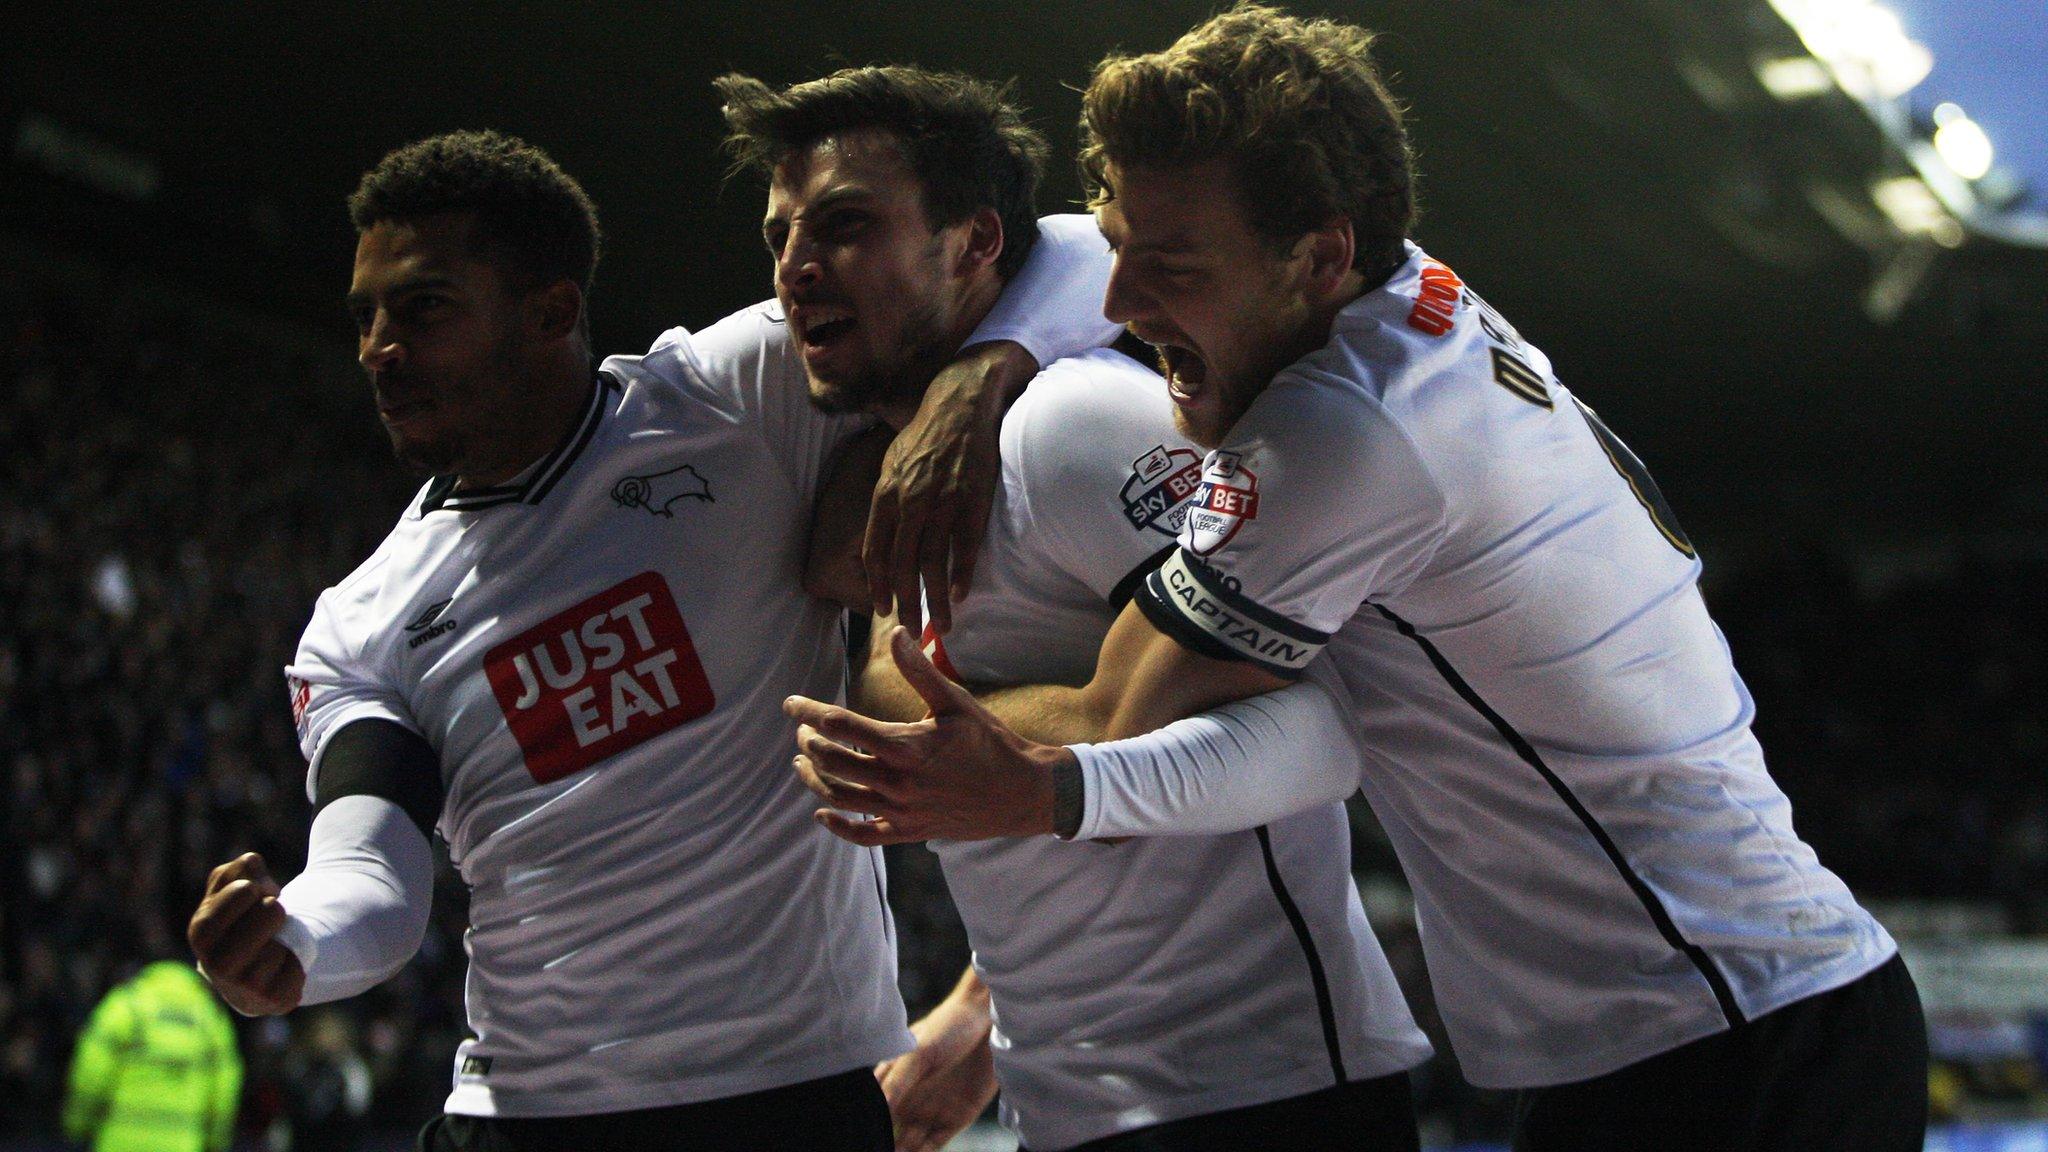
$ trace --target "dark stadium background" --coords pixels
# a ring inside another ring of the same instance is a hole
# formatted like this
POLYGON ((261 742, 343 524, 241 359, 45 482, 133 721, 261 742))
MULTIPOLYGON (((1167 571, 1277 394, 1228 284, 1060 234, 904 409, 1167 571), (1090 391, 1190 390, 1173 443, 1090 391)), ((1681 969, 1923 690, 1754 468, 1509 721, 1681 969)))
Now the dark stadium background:
MULTIPOLYGON (((988 5, 694 4, 10 4, 0 25, 0 323, 7 394, 0 432, 0 1148, 48 1143, 73 1036, 100 994, 154 948, 182 954, 182 924, 212 863, 257 847, 290 873, 302 855, 306 806, 279 673, 316 594, 369 552, 414 486, 390 464, 355 368, 341 304, 354 240, 340 203, 360 172, 395 144, 447 128, 498 127, 542 144, 589 187, 610 234, 593 309, 600 350, 635 351, 670 324, 702 325, 769 292, 756 185, 725 180, 711 76, 731 68, 787 83, 848 63, 910 62, 1010 78, 1061 157, 1071 155, 1078 88, 1105 50, 1158 48, 1211 10, 1204 2, 988 5)), ((2037 191, 1928 174, 1936 90, 1862 102, 1839 90, 1774 96, 1760 67, 1807 52, 1781 8, 1761 0, 1384 0, 1311 6, 1382 30, 1379 53, 1410 113, 1424 181, 1420 241, 1516 323, 1651 466, 1707 561, 1707 594, 1759 704, 1758 730, 1804 834, 1907 944, 1934 1021, 1939 1148, 2018 1147, 2029 1118, 2048 1114, 2048 465, 2048 250, 2037 191), (1872 189, 1900 178, 1948 194, 1918 226, 1882 209, 1872 189)), ((384 1144, 437 1108, 459 1022, 461 891, 450 878, 419 962, 318 1029, 355 1047, 375 1089, 367 1126, 384 1144)), ((965 953, 929 854, 911 848, 891 860, 912 1007, 943 994, 965 953)), ((309 1025, 245 1021, 248 1146, 275 1148, 306 1077, 309 1025)), ((1429 1017, 1397 868, 1362 811, 1358 868, 1377 924, 1429 1017)), ((1426 1131, 1442 1145, 1499 1137, 1502 1102, 1464 1088, 1446 1061, 1425 1080, 1426 1131)), ((1072 208, 1078 181, 1059 159, 1041 205, 1072 208)))

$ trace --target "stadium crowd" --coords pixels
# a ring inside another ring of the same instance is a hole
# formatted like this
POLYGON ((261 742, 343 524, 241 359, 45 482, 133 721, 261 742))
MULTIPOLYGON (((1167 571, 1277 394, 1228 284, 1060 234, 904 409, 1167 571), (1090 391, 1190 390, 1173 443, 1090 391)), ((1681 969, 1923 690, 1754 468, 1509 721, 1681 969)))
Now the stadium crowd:
MULTIPOLYGON (((0 296, 6 398, 0 408, 0 843, 0 1136, 53 1133, 71 1046, 89 1011, 110 986, 150 957, 186 957, 182 929, 213 863, 256 849, 285 877, 303 860, 308 812, 281 672, 318 593, 367 556, 412 492, 357 394, 338 384, 332 365, 191 305, 165 307, 121 277, 87 277, 62 287, 12 277, 0 296)), ((1816 546, 1791 547, 1720 570, 1708 536, 1710 597, 1759 706, 1757 729, 1807 838, 1863 897, 1956 899, 2000 905, 2015 931, 2048 931, 2048 613, 2037 590, 2048 577, 2043 549, 1984 556, 1959 547, 1892 574, 1816 546)), ((463 891, 445 864, 426 947, 400 977, 345 1007, 374 1084, 372 1121, 406 1127, 437 1110, 461 1024, 463 891)), ((913 1016, 945 994, 960 969, 966 942, 928 852, 892 849, 892 889, 913 1016)), ((244 1129, 263 1129, 288 1112, 292 1022, 240 1022, 250 1069, 244 1129)), ((1424 1086, 1425 1107, 1486 1111, 1468 1092, 1424 1086)), ((1397 928, 1386 943, 1404 979, 1421 968, 1397 928)), ((1386 874, 1393 862, 1366 837, 1361 866, 1386 874)))

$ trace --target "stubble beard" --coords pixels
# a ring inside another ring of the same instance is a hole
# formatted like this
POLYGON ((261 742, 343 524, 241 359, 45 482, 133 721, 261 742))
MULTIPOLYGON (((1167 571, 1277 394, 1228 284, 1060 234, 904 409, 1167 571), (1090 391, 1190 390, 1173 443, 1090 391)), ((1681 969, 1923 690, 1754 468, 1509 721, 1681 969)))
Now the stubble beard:
MULTIPOLYGON (((397 430, 386 427, 395 458, 407 470, 421 477, 450 475, 479 462, 473 459, 476 440, 473 429, 457 426, 443 426, 433 439, 404 438, 397 430)), ((444 400, 470 401, 488 387, 483 381, 491 378, 508 379, 520 374, 521 348, 517 330, 508 330, 499 337, 482 365, 453 386, 436 389, 437 408, 444 400)), ((492 413, 491 420, 516 419, 514 412, 492 413)))
POLYGON ((846 377, 828 380, 808 373, 810 403, 826 415, 869 414, 883 408, 915 403, 936 371, 950 361, 956 349, 949 347, 939 302, 928 299, 904 315, 897 354, 884 363, 873 363, 846 377))

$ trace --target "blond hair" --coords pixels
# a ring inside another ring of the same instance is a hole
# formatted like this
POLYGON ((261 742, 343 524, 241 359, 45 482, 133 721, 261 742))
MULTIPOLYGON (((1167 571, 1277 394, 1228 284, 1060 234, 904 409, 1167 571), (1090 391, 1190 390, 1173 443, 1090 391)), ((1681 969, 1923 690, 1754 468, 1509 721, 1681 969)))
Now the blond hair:
POLYGON ((1222 157, 1230 163, 1236 196, 1254 229, 1283 246, 1341 214, 1351 221, 1357 246, 1353 264, 1371 280, 1382 279, 1405 260, 1403 244, 1415 217, 1413 159, 1399 108, 1369 57, 1374 35, 1364 29, 1326 19, 1303 20, 1274 7, 1242 2, 1187 33, 1165 51, 1135 56, 1112 55, 1098 65, 1083 98, 1081 167, 1095 207, 1114 199, 1106 168, 1164 164, 1180 166, 1222 157))

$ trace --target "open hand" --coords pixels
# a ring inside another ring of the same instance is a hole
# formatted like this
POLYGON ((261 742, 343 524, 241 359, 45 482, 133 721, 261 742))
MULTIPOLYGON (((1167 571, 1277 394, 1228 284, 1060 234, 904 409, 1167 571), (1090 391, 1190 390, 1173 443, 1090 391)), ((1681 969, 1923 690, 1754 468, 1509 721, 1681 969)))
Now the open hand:
POLYGON ((839 837, 866 846, 933 839, 971 840, 1050 833, 1053 829, 1053 764, 1072 754, 1062 747, 1039 745, 1021 738, 932 665, 907 630, 898 626, 889 634, 890 653, 903 677, 932 710, 929 718, 915 723, 892 723, 869 718, 844 707, 797 696, 785 700, 785 711, 800 722, 796 768, 807 787, 833 807, 816 813, 818 821, 839 837), (865 813, 874 819, 858 822, 843 811, 865 813))

